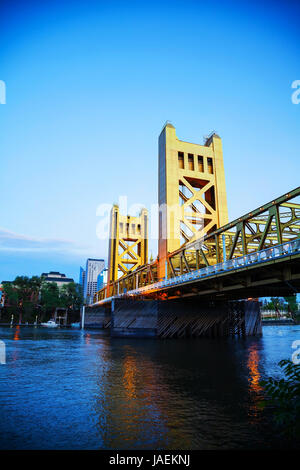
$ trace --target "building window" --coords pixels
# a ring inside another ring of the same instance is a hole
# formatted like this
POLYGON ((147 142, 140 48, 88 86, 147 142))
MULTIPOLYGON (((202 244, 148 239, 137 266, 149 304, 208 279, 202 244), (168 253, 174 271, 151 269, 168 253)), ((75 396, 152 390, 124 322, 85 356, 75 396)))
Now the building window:
POLYGON ((178 161, 179 167, 180 169, 184 169, 184 153, 182 152, 178 152, 178 161))
POLYGON ((200 172, 204 172, 204 169, 203 156, 198 155, 198 171, 200 172))
POLYGON ((188 154, 188 169, 194 171, 194 155, 192 154, 188 154))
POLYGON ((207 160, 208 168, 208 173, 213 174, 214 170, 213 172, 213 162, 212 158, 208 158, 207 160))

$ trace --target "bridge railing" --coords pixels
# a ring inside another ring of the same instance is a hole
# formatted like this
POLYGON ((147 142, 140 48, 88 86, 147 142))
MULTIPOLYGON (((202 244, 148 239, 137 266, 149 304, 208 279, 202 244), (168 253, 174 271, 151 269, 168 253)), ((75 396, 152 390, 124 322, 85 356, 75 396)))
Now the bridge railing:
POLYGON ((206 235, 201 239, 192 240, 183 245, 179 249, 168 255, 168 277, 179 276, 187 272, 192 271, 211 265, 215 265, 228 260, 239 259, 244 256, 250 254, 255 254, 273 245, 279 245, 297 238, 300 232, 300 186, 292 191, 268 203, 249 213, 206 235))
POLYGON ((170 286, 174 286, 205 277, 207 277, 221 273, 246 267, 250 265, 259 264, 300 252, 300 237, 290 242, 284 243, 283 244, 268 248, 259 252, 250 254, 245 256, 214 265, 210 266, 175 277, 133 290, 128 292, 127 295, 133 295, 146 292, 159 290, 170 286))
POLYGON ((140 268, 110 284, 95 295, 95 302, 115 296, 126 295, 130 292, 144 292, 156 286, 164 286, 165 282, 174 284, 182 282, 181 279, 190 279, 194 276, 205 276, 240 267, 256 262, 260 262, 285 253, 286 247, 294 245, 287 245, 300 236, 300 187, 297 188, 218 229, 214 232, 206 235, 203 239, 189 242, 185 244, 179 249, 168 255, 168 265, 167 280, 158 281, 157 260, 140 268))
MULTIPOLYGON (((115 296, 120 298, 130 296, 156 291, 169 287, 183 284, 187 282, 234 270, 242 269, 250 265, 265 263, 272 260, 288 256, 300 252, 300 237, 290 242, 268 248, 259 252, 250 254, 245 256, 214 265, 210 266, 175 277, 171 278, 132 290, 115 296)), ((106 300, 110 300, 114 297, 109 296, 106 300)), ((99 299, 98 301, 105 300, 103 299, 99 299)))

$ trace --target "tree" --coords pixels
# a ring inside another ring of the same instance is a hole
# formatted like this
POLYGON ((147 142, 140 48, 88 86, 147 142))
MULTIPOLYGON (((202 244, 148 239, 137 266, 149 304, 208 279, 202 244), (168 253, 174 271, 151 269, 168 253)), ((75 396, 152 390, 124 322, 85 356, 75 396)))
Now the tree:
POLYGON ((53 315, 56 308, 60 306, 60 294, 59 289, 56 283, 54 282, 43 282, 41 287, 40 300, 42 311, 42 312, 48 316, 49 314, 53 315))
POLYGON ((296 293, 295 295, 286 297, 284 297, 285 300, 288 304, 288 309, 290 313, 293 320, 295 320, 297 315, 298 309, 297 298, 296 293))
POLYGON ((7 283, 3 283, 3 293, 5 301, 4 314, 4 315, 8 321, 11 316, 12 315, 16 315, 18 311, 18 294, 15 287, 14 287, 13 283, 9 282, 5 282, 7 283))
POLYGON ((41 311, 44 319, 49 319, 50 316, 53 316, 56 308, 66 308, 72 312, 73 316, 77 314, 83 302, 83 298, 81 286, 73 282, 65 285, 60 289, 55 282, 49 283, 36 276, 30 278, 26 276, 17 276, 13 282, 3 284, 3 292, 5 296, 6 314, 19 314, 19 322, 23 320, 29 321, 34 319, 38 311, 41 311))
POLYGON ((54 283, 45 282, 42 284, 40 300, 43 313, 44 311, 44 315, 54 315, 55 308, 65 308, 74 312, 79 310, 83 302, 82 290, 80 285, 73 282, 66 284, 60 288, 54 283))
MULTIPOLYGON (((264 381, 261 381, 261 385, 264 386, 266 392, 269 408, 273 409, 273 414, 275 421, 282 433, 290 437, 300 438, 300 364, 295 364, 290 360, 283 360, 278 363, 285 375, 285 378, 279 379, 275 379, 271 377, 264 381)), ((265 406, 262 402, 260 406, 265 407, 265 406)))
POLYGON ((13 282, 9 283, 5 283, 3 287, 5 297, 5 301, 7 306, 11 313, 15 314, 19 313, 19 322, 21 322, 24 315, 26 320, 32 319, 33 313, 38 302, 41 279, 35 275, 31 278, 25 276, 17 276, 13 282))
POLYGON ((60 306, 70 309, 75 310, 79 310, 83 302, 83 296, 82 289, 81 285, 72 282, 65 285, 61 288, 60 297, 61 303, 60 301, 60 306))

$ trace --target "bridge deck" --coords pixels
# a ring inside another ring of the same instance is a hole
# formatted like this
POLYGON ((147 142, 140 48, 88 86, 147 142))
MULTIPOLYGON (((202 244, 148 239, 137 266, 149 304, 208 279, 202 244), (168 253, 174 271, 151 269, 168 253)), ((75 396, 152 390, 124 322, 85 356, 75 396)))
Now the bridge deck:
POLYGON ((155 298, 159 297, 171 299, 181 297, 199 296, 214 297, 218 296, 225 299, 235 299, 251 297, 259 297, 271 295, 280 296, 300 292, 300 238, 292 241, 230 260, 158 282, 132 290, 122 294, 107 298, 93 304, 98 305, 109 303, 114 299, 128 297, 155 298))

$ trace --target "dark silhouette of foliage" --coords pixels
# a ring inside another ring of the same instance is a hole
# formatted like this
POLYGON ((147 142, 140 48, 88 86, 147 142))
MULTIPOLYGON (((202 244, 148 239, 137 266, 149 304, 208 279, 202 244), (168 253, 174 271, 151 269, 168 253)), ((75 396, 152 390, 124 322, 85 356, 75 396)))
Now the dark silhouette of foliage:
POLYGON ((3 288, 5 299, 5 311, 3 317, 8 321, 13 313, 16 321, 19 316, 19 322, 28 321, 35 321, 36 315, 41 320, 46 320, 53 316, 56 308, 66 308, 74 313, 79 310, 83 302, 81 286, 73 282, 65 285, 60 288, 55 282, 49 283, 36 276, 29 278, 25 276, 17 276, 13 282, 4 283, 3 288))
POLYGON ((67 308, 69 308, 75 310, 79 310, 83 302, 83 298, 82 289, 80 285, 73 282, 70 282, 62 287, 60 292, 60 296, 61 306, 67 308))
POLYGON ((292 438, 300 438, 300 364, 295 364, 290 360, 285 359, 279 362, 279 365, 282 369, 285 375, 285 377, 281 379, 275 379, 270 376, 267 380, 261 381, 261 385, 265 388, 267 399, 267 403, 273 412, 274 419, 282 433, 292 438))
POLYGON ((30 278, 26 276, 17 276, 13 282, 3 284, 3 291, 6 301, 9 314, 19 315, 19 321, 25 320, 29 321, 33 319, 35 314, 35 310, 38 303, 39 293, 41 285, 41 278, 37 276, 34 276, 30 278))
POLYGON ((55 309, 60 306, 60 297, 59 299, 60 294, 58 286, 55 282, 43 282, 42 285, 40 295, 40 300, 41 310, 43 314, 43 319, 48 319, 49 316, 53 316, 55 309))
POLYGON ((299 316, 298 309, 297 298, 296 293, 295 295, 284 297, 284 299, 288 304, 288 310, 293 320, 297 322, 299 316))

